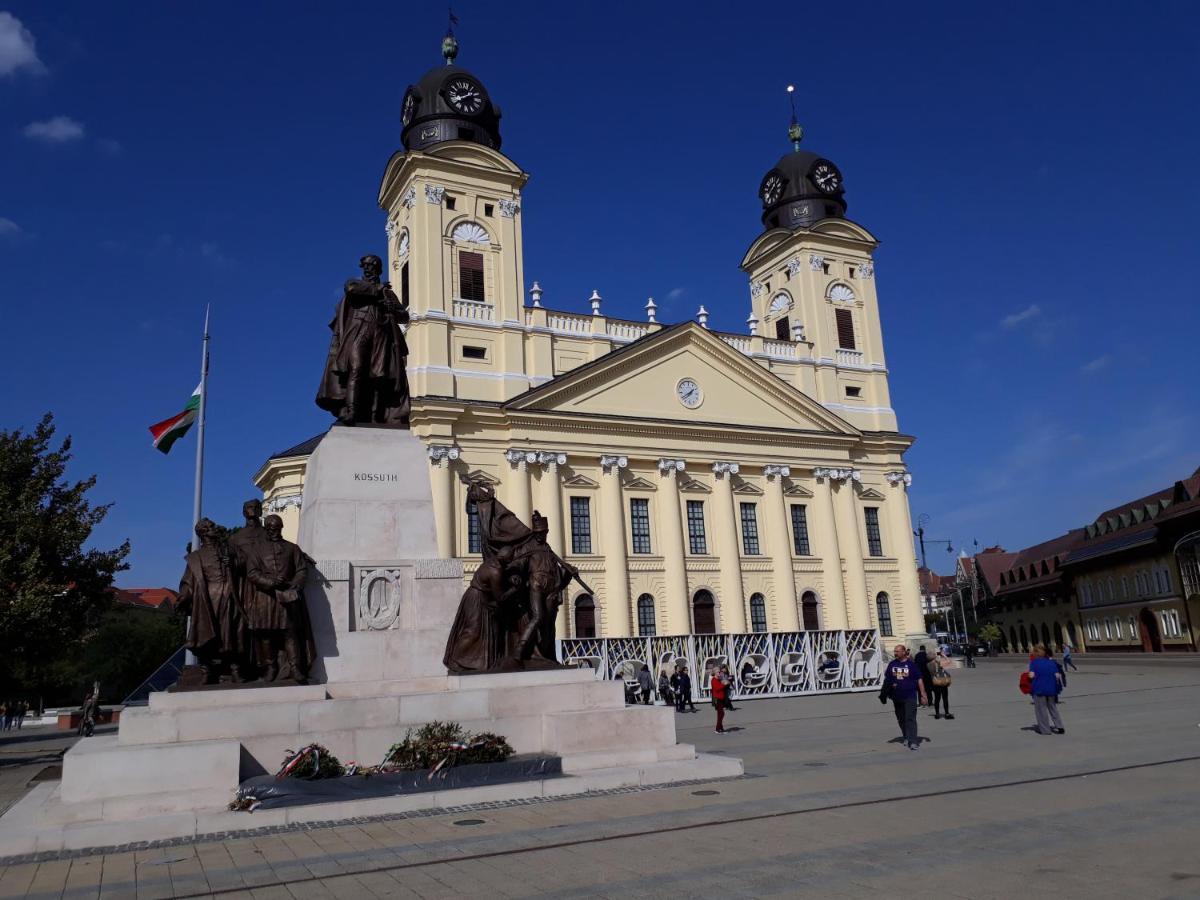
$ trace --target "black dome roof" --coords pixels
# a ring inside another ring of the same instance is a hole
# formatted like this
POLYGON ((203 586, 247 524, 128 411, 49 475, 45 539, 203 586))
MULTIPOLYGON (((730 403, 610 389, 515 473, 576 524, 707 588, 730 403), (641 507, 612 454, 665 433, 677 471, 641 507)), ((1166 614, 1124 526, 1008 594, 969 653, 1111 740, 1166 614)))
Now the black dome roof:
POLYGON ((762 223, 768 228, 781 227, 789 228, 806 227, 824 218, 844 217, 847 206, 844 196, 844 183, 840 172, 831 161, 807 150, 796 149, 784 155, 760 182, 759 195, 763 205, 762 223))
POLYGON ((464 68, 447 64, 433 68, 406 91, 401 112, 403 125, 402 140, 406 150, 419 150, 438 143, 455 140, 473 141, 498 150, 502 144, 499 130, 500 108, 493 103, 481 80, 464 68))

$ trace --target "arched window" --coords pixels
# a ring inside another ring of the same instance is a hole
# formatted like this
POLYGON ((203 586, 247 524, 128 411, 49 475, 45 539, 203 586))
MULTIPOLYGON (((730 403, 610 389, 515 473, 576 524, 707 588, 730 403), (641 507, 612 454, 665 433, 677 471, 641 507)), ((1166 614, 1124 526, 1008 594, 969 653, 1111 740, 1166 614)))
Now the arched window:
POLYGON ((1063 631, 1061 624, 1056 622, 1054 625, 1054 636, 1055 642, 1060 649, 1065 645, 1063 631))
POLYGON ((1067 627, 1067 633, 1071 646, 1074 647, 1078 645, 1076 630, 1074 622, 1068 622, 1067 627))
POLYGON ((588 594, 582 594, 575 601, 575 637, 580 638, 592 638, 596 636, 595 619, 595 605, 592 596, 588 594))
POLYGON ((1022 651, 1028 651, 1030 648, 1030 643, 1027 631, 1025 625, 1021 624, 1019 632, 1020 636, 1020 644, 1022 651))
POLYGON ((890 601, 888 595, 884 592, 880 592, 877 596, 876 601, 878 625, 881 636, 893 636, 893 628, 890 607, 890 601))
POLYGON ((655 600, 650 594, 641 594, 637 601, 638 632, 640 636, 652 636, 656 635, 655 610, 655 600))
POLYGON ((1042 643, 1049 648, 1052 647, 1052 643, 1049 629, 1046 623, 1041 623, 1041 633, 1042 643))
POLYGON ((759 593, 754 593, 750 599, 750 610, 751 630, 754 632, 767 632, 767 617, 766 612, 765 599, 763 595, 759 593))
POLYGON ((693 634, 712 634, 716 633, 715 612, 715 601, 712 594, 706 590, 700 590, 693 596, 693 634))
POLYGON ((803 593, 801 600, 802 622, 804 631, 816 631, 820 630, 819 612, 819 604, 816 595, 811 591, 807 591, 803 593))
POLYGON ((1013 652, 1017 652, 1022 648, 1018 640, 1018 636, 1015 627, 1010 626, 1009 634, 1010 636, 1010 650, 1013 652))

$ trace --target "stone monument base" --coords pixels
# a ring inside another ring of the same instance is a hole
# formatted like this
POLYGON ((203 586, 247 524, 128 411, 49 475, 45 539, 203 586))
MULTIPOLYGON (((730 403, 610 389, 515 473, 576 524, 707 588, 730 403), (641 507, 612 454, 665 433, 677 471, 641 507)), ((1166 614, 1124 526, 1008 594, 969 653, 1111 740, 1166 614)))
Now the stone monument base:
POLYGON ((675 744, 675 711, 668 706, 626 706, 621 682, 597 679, 589 668, 492 675, 446 676, 390 681, 152 695, 149 707, 125 711, 118 735, 82 739, 65 755, 63 782, 41 784, 0 819, 0 856, 168 839, 311 821, 322 821, 503 800, 570 795, 611 788, 719 778, 743 774, 741 760, 695 753, 694 746, 675 744), (503 734, 518 753, 554 754, 562 758, 562 776, 537 780, 245 813, 225 809, 241 779, 278 769, 288 752, 317 741, 346 763, 377 764, 407 730, 433 720, 458 722, 470 730, 503 734))
POLYGON ((623 682, 597 679, 595 670, 574 668, 449 677, 441 660, 463 589, 462 561, 438 558, 426 451, 410 431, 333 427, 310 457, 303 495, 299 545, 313 560, 304 594, 318 652, 311 685, 154 693, 147 707, 124 710, 118 735, 82 739, 64 757, 61 784, 41 784, 0 818, 0 856, 123 844, 501 800, 575 794, 600 789, 736 776, 743 772, 740 760, 696 753, 692 746, 676 744, 673 708, 625 705, 623 682), (407 730, 436 720, 503 735, 518 753, 550 754, 561 758, 561 777, 246 813, 226 809, 242 779, 277 771, 288 754, 311 743, 323 744, 343 762, 376 765, 407 730))

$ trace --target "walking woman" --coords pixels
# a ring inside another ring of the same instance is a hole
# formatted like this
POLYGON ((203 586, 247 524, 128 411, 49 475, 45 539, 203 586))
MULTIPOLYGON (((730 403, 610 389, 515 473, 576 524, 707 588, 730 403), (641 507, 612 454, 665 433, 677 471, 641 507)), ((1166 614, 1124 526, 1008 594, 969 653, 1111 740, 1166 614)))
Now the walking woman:
POLYGON ((710 692, 713 705, 717 712, 715 732, 724 735, 725 731, 723 724, 726 702, 728 698, 729 680, 725 673, 719 669, 713 669, 711 673, 710 692))
POLYGON ((930 677, 929 679, 936 719, 944 718, 950 720, 956 718, 949 712, 949 690, 952 679, 949 670, 955 664, 939 649, 937 655, 929 660, 928 669, 930 677))
POLYGON ((1035 649, 1036 656, 1030 664, 1029 671, 1032 677, 1032 690, 1035 708, 1036 723, 1035 730, 1040 734, 1064 734, 1065 730, 1058 709, 1058 695, 1060 691, 1060 670, 1058 665, 1050 656, 1048 648, 1039 644, 1035 649))

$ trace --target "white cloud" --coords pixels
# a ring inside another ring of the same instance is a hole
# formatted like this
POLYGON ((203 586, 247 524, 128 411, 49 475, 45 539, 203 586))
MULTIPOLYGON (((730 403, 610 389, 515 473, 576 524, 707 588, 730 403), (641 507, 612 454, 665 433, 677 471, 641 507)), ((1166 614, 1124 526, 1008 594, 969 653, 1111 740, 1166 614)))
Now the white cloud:
POLYGON ((103 152, 111 156, 115 156, 121 154, 123 148, 120 142, 114 139, 106 138, 98 139, 98 145, 103 152))
POLYGON ((60 115, 47 120, 32 123, 25 127, 22 133, 28 138, 49 143, 63 143, 83 138, 85 130, 83 124, 67 116, 60 115))
POLYGON ((0 12, 0 76, 10 75, 22 69, 35 73, 43 72, 45 67, 37 56, 34 37, 24 26, 21 21, 8 12, 0 12))
POLYGON ((22 233, 21 227, 12 220, 4 217, 0 217, 0 238, 16 237, 22 233))
POLYGON ((1110 363, 1112 358, 1110 354, 1104 354, 1086 363, 1080 367, 1080 372, 1088 374, 1095 373, 1107 367, 1110 363))
POLYGON ((1000 323, 1003 328, 1012 328, 1023 322, 1041 315, 1041 308, 1036 304, 1032 304, 1021 311, 1005 316, 1000 323))
POLYGON ((677 287, 669 290, 667 297, 670 300, 677 300, 684 296, 686 292, 686 289, 682 287, 677 287))

